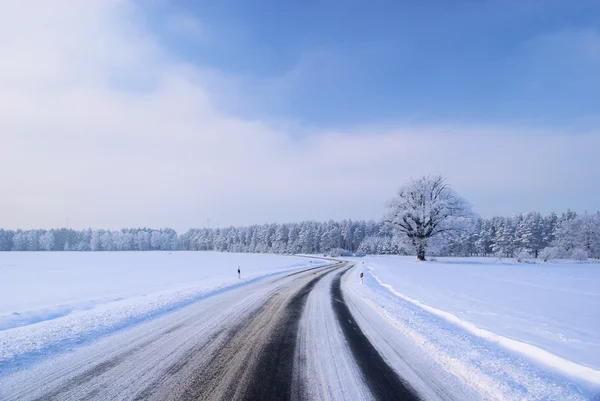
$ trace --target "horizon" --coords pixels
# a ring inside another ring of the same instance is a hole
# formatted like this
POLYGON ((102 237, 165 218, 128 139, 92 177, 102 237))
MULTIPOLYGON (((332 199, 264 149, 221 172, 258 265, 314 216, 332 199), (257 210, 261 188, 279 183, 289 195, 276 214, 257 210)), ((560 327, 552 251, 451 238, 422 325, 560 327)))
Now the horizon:
MULTIPOLYGON (((165 226, 159 227, 144 225, 138 227, 128 226, 112 228, 102 227, 90 227, 92 226, 82 227, 64 226, 50 227, 20 228, 0 227, 0 230, 11 231, 36 231, 43 230, 47 231, 52 230, 71 230, 79 232, 88 230, 97 231, 107 231, 136 230, 159 230, 170 229, 175 231, 178 236, 192 230, 202 230, 206 229, 213 230, 219 229, 238 228, 269 225, 287 225, 300 224, 308 222, 314 222, 320 224, 326 224, 332 221, 335 223, 341 223, 345 221, 358 222, 373 222, 380 224, 384 216, 378 219, 360 219, 344 218, 337 220, 332 219, 320 220, 281 221, 281 222, 270 221, 245 225, 229 225, 225 226, 219 225, 214 226, 206 225, 204 226, 190 227, 179 230, 177 228, 165 226)), ((475 214, 474 218, 488 221, 497 218, 513 218, 526 215, 530 213, 539 213, 543 217, 548 217, 554 213, 559 219, 563 215, 573 211, 578 216, 600 213, 600 210, 579 212, 571 209, 558 212, 552 211, 546 214, 533 210, 526 212, 520 212, 510 215, 505 215, 483 216, 475 214)))

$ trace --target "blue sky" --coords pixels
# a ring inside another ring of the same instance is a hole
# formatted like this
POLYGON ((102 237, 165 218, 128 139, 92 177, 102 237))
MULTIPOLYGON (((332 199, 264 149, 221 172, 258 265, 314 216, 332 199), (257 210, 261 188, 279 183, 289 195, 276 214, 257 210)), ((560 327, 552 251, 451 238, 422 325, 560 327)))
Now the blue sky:
POLYGON ((313 219, 380 219, 386 202, 408 179, 438 173, 484 217, 531 211, 598 211, 600 196, 598 154, 600 147, 600 3, 596 1, 462 1, 347 2, 110 0, 45 2, 26 0, 7 4, 0 20, 0 134, 0 168, 3 186, 0 198, 0 223, 6 228, 51 228, 68 224, 77 228, 172 227, 180 231, 212 221, 222 226, 313 219))
POLYGON ((187 61, 237 78, 233 96, 255 99, 251 102, 230 102, 221 98, 221 106, 249 117, 293 119, 307 125, 330 126, 360 124, 384 121, 510 123, 542 125, 585 126, 585 119, 597 118, 600 101, 600 3, 593 1, 403 1, 358 2, 222 1, 218 2, 174 1, 148 10, 152 26, 173 55, 187 61), (164 15, 183 14, 198 21, 198 35, 186 35, 165 27, 164 15))

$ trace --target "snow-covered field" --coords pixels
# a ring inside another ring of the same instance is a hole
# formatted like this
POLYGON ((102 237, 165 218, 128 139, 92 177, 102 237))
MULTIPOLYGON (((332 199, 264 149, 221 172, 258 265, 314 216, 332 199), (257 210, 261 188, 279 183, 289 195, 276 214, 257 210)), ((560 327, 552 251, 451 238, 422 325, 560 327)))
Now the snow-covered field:
MULTIPOLYGON (((416 262, 413 257, 387 256, 374 256, 356 260, 366 275, 366 288, 359 290, 362 297, 378 305, 389 294, 401 302, 411 304, 439 320, 448 323, 446 327, 455 327, 457 332, 465 332, 471 337, 480 339, 483 343, 525 359, 554 374, 595 387, 600 386, 600 263, 551 263, 521 264, 511 260, 500 260, 493 258, 441 258, 432 262, 416 262)), ((387 304, 387 310, 381 313, 394 313, 387 304)), ((469 357, 465 353, 457 359, 469 357)))
MULTIPOLYGON (((491 258, 441 258, 432 262, 416 262, 413 257, 373 256, 354 260, 357 266, 343 276, 342 289, 351 313, 369 340, 392 366, 422 394, 433 399, 539 399, 584 400, 593 398, 600 388, 600 264, 572 262, 525 264, 491 258), (358 279, 361 271, 365 272, 364 285, 358 279)), ((105 341, 159 326, 172 318, 199 310, 201 318, 192 321, 210 326, 220 322, 223 308, 229 310, 223 316, 245 316, 233 303, 241 303, 239 295, 258 302, 280 280, 264 279, 286 271, 326 264, 324 259, 254 254, 238 254, 203 252, 0 253, 0 377, 9 381, 37 368, 40 373, 62 357, 67 358, 105 341), (203 323, 204 311, 211 312, 213 319, 203 323), (241 281, 237 276, 238 264, 242 272, 241 281), (212 301, 219 308, 211 311, 212 301)), ((313 361, 306 366, 308 378, 313 370, 325 372, 325 377, 313 378, 318 383, 334 383, 336 391, 323 387, 324 394, 343 393, 352 398, 362 398, 354 384, 360 375, 346 347, 346 340, 336 322, 331 303, 332 275, 318 282, 307 299, 306 310, 299 325, 299 341, 306 351, 298 360, 313 361)))
POLYGON ((44 355, 73 346, 176 309, 229 288, 243 285, 286 270, 323 264, 323 260, 296 257, 255 254, 238 254, 206 252, 2 252, 0 258, 0 370, 17 367, 26 362, 44 355), (241 267, 242 279, 237 278, 237 267, 241 267))

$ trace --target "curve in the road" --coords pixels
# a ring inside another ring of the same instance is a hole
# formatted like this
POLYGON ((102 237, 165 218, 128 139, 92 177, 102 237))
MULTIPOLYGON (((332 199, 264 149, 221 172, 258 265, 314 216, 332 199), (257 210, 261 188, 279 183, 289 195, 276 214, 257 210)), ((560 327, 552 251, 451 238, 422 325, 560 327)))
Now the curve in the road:
POLYGON ((227 292, 138 327, 117 334, 94 345, 62 355, 40 367, 30 376, 15 376, 9 387, 0 388, 0 400, 5 389, 13 395, 6 399, 112 399, 177 400, 301 400, 314 396, 301 376, 317 372, 303 372, 298 377, 296 351, 302 348, 299 325, 315 317, 306 314, 309 294, 320 291, 318 299, 327 306, 326 313, 342 344, 347 343, 350 353, 328 354, 335 359, 340 357, 351 364, 358 379, 362 373, 364 380, 354 382, 363 390, 352 393, 367 396, 369 391, 376 400, 418 400, 414 392, 385 361, 363 333, 353 317, 342 292, 341 281, 347 261, 308 269, 260 283, 250 289, 227 292), (326 275, 333 284, 317 285, 326 275))
POLYGON ((244 400, 248 401, 257 400, 290 400, 292 392, 292 382, 294 355, 298 331, 299 322, 309 293, 322 278, 333 269, 340 267, 340 265, 336 265, 311 280, 306 284, 294 295, 286 306, 285 311, 270 339, 262 353, 254 371, 252 379, 244 395, 244 400))
POLYGON ((172 399, 187 400, 211 400, 215 399, 240 400, 269 400, 290 399, 292 392, 292 381, 294 354, 298 329, 298 322, 302 314, 306 298, 318 281, 333 270, 339 268, 342 264, 319 267, 318 272, 311 269, 303 270, 295 282, 302 285, 283 288, 276 292, 257 310, 250 316, 239 324, 235 330, 231 330, 227 340, 220 345, 220 349, 201 368, 197 370, 187 382, 185 390, 172 399))
POLYGON ((407 401, 420 400, 415 391, 401 379, 392 367, 388 365, 360 328, 353 316, 344 298, 341 287, 341 277, 351 268, 348 268, 337 274, 332 283, 331 291, 333 308, 353 356, 361 370, 363 376, 374 397, 379 400, 397 400, 407 401))

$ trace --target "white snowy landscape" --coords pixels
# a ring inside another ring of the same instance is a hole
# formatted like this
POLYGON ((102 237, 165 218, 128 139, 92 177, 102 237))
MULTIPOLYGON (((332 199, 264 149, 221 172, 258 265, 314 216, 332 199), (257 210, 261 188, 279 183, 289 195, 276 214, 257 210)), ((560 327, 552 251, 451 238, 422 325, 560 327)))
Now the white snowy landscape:
MULTIPOLYGON (((418 262, 411 256, 369 256, 350 259, 356 266, 342 284, 359 322, 368 337, 386 358, 394 359, 394 352, 402 352, 402 358, 415 369, 427 370, 450 389, 459 385, 472 391, 464 397, 488 399, 591 399, 600 387, 600 264, 595 259, 587 262, 518 263, 513 259, 483 258, 439 258, 433 261, 418 262), (360 283, 359 274, 365 272, 364 285, 360 283)), ((251 284, 280 273, 327 264, 326 260, 296 256, 202 252, 5 252, 0 254, 0 378, 22 370, 26 371, 46 360, 98 341, 105 337, 184 308, 212 296, 234 290, 253 291, 251 284), (237 278, 237 266, 243 271, 241 280, 237 278)), ((330 331, 314 334, 319 337, 332 335, 330 331)), ((412 372, 403 372, 410 379, 412 372)))
POLYGON ((88 397, 204 399, 293 399, 352 399, 471 400, 486 399, 591 400, 600 392, 600 213, 523 214, 510 218, 482 219, 472 212, 470 204, 453 190, 442 176, 423 176, 401 186, 380 223, 341 221, 190 230, 179 237, 173 229, 71 230, 0 230, 0 246, 13 252, 0 252, 0 386, 9 399, 88 397), (232 393, 232 378, 244 375, 241 393, 232 393), (38 381, 45 384, 35 387, 24 384, 38 381), (112 384, 123 375, 123 384, 112 384))
MULTIPOLYGON (((585 263, 569 262, 523 264, 511 259, 483 258, 440 258, 435 261, 417 262, 411 257, 385 256, 364 258, 355 260, 366 274, 364 288, 356 287, 365 299, 370 299, 378 310, 408 331, 422 329, 417 320, 394 314, 399 305, 411 305, 428 317, 426 321, 439 320, 446 327, 432 336, 432 326, 422 333, 427 348, 434 337, 442 334, 449 326, 451 334, 462 333, 482 340, 483 348, 503 350, 514 356, 528 361, 546 371, 595 391, 600 387, 600 271, 598 260, 585 263)), ((471 369, 478 364, 495 364, 494 358, 479 352, 478 347, 464 348, 459 352, 461 342, 446 338, 444 346, 435 351, 450 357, 457 364, 463 363, 471 369)), ((504 367, 503 372, 495 371, 495 379, 510 385, 510 368, 504 367)), ((521 385, 533 389, 534 376, 519 379, 521 385)), ((455 373, 462 369, 454 365, 455 373)), ((444 355, 435 355, 440 361, 444 355)))
POLYGON ((330 1, 23 0, 3 2, 0 27, 0 401, 62 400, 201 401, 600 401, 600 0, 489 0, 349 2, 330 1))
MULTIPOLYGON (((538 347, 567 360, 600 371, 600 263, 596 261, 586 262, 563 262, 523 264, 510 259, 482 258, 440 258, 435 262, 415 263, 412 257, 391 256, 387 257, 366 257, 364 262, 370 274, 383 287, 411 302, 445 318, 478 335, 485 330, 493 336, 485 335, 486 339, 502 343, 500 336, 538 347)), ((589 379, 600 383, 599 373, 594 374, 590 373, 589 379)))
POLYGON ((225 290, 240 287, 277 273, 324 263, 318 259, 272 255, 205 252, 115 252, 93 253, 71 252, 38 253, 30 252, 1 252, 0 257, 0 364, 0 371, 13 370, 29 362, 89 341, 180 308, 225 290), (237 275, 238 265, 242 273, 241 280, 237 275))

